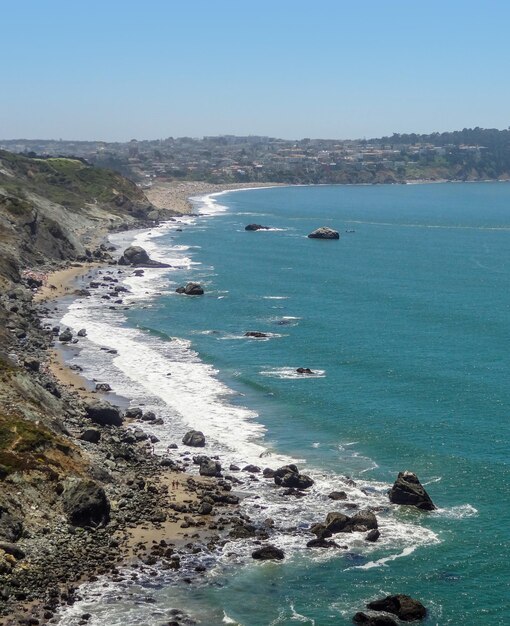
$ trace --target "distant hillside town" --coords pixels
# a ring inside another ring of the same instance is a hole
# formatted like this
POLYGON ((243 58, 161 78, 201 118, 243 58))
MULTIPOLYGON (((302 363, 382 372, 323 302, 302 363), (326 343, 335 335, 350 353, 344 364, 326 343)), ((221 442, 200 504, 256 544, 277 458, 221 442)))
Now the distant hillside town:
POLYGON ((240 136, 228 135, 197 138, 185 137, 154 140, 133 140, 126 142, 45 140, 0 140, 0 148, 33 156, 71 156, 82 158, 95 165, 112 169, 132 179, 142 187, 149 187, 156 181, 204 181, 212 183, 255 182, 267 181, 300 184, 351 183, 401 183, 422 180, 510 180, 510 130, 473 128, 459 131, 426 135, 398 134, 377 139, 349 140, 315 139, 287 140, 261 136, 240 136))

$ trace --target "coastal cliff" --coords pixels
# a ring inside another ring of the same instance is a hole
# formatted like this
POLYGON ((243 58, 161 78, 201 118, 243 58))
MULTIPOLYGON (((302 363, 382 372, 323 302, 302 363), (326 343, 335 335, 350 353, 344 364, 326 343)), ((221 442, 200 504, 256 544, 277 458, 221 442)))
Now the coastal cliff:
MULTIPOLYGON (((34 291, 42 285, 47 274, 60 267, 74 265, 77 271, 85 271, 91 261, 111 263, 110 251, 102 240, 109 230, 151 225, 174 214, 170 209, 157 209, 132 182, 114 172, 98 169, 79 160, 30 158, 1 151, 0 156, 0 588, 0 615, 14 615, 12 610, 21 611, 12 621, 28 615, 25 603, 37 600, 46 603, 45 615, 48 620, 58 602, 72 602, 74 583, 85 575, 108 570, 123 556, 118 546, 126 539, 125 524, 158 519, 169 495, 158 474, 159 462, 147 452, 147 438, 134 439, 127 431, 90 423, 86 415, 87 402, 72 389, 66 389, 47 366, 54 334, 42 326, 41 317, 49 310, 34 301, 34 291), (125 501, 120 513, 118 502, 125 501)), ((182 491, 190 491, 189 485, 182 485, 182 491)))

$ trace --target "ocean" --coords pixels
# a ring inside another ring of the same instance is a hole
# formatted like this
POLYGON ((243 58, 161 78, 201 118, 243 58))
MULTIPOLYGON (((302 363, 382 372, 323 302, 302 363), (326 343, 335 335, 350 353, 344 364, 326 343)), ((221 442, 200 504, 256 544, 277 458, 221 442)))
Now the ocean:
POLYGON ((111 241, 122 249, 133 242, 173 268, 145 270, 144 277, 125 277, 129 310, 109 310, 96 296, 71 303, 61 322, 76 330, 86 326, 88 335, 74 361, 83 367, 85 376, 109 381, 116 393, 155 410, 166 423, 151 429, 160 439, 155 452, 162 452, 191 428, 201 429, 208 439, 206 454, 218 454, 224 467, 249 463, 275 468, 292 461, 316 481, 306 498, 283 497, 263 479, 242 486, 242 509, 256 521, 275 520, 271 542, 285 550, 285 561, 260 563, 251 560, 251 539, 225 545, 223 551, 205 556, 206 575, 190 585, 182 581, 182 574, 162 572, 132 586, 101 581, 83 587, 83 600, 62 613, 62 624, 72 626, 83 612, 92 612, 91 625, 160 624, 169 607, 182 608, 202 624, 255 626, 304 624, 327 626, 348 624, 368 601, 401 592, 421 600, 430 612, 424 623, 446 625, 510 624, 508 549, 510 520, 508 445, 510 437, 510 363, 508 356, 510 297, 510 185, 502 182, 428 185, 281 187, 230 192, 193 199, 198 216, 187 216, 154 229, 114 235, 111 241), (307 549, 308 527, 344 505, 326 498, 332 490, 345 490, 351 504, 376 510, 382 535, 377 543, 365 542, 363 533, 335 536, 347 550, 307 549), (430 514, 389 504, 387 491, 401 470, 415 471, 439 509, 430 514), (341 232, 339 241, 311 240, 306 235, 319 226, 329 226, 341 232), (202 283, 206 293, 198 298, 179 295, 174 289, 190 280, 202 283), (270 230, 245 232, 248 223, 268 225, 270 230), (246 331, 264 332, 266 339, 245 338, 246 331), (297 367, 311 367, 313 375, 296 374, 297 367), (98 346, 117 349, 114 356, 98 346))

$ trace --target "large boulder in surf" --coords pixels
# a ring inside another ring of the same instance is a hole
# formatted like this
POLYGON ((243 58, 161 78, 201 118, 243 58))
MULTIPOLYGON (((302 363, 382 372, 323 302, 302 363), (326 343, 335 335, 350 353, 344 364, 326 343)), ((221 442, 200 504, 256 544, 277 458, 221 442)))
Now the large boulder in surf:
POLYGON ((376 611, 384 611, 396 615, 401 621, 413 621, 425 618, 427 611, 423 604, 407 595, 403 594, 388 596, 382 599, 367 603, 367 608, 376 611))
POLYGON ((308 235, 308 238, 321 239, 339 239, 340 237, 339 232, 327 227, 320 227, 308 235))
POLYGON ((91 480, 81 480, 81 479, 71 484, 64 492, 63 497, 63 506, 69 521, 72 525, 81 527, 106 525, 109 521, 110 505, 103 488, 91 480))
POLYGON ((121 265, 129 265, 135 267, 154 267, 159 268, 171 267, 168 264, 152 260, 149 256, 145 249, 139 246, 130 246, 125 249, 123 254, 120 258, 118 262, 121 265))
POLYGON ((274 481, 276 485, 287 488, 306 489, 312 486, 315 482, 309 476, 299 473, 298 469, 295 465, 292 464, 284 466, 276 470, 274 474, 274 481))
POLYGON ((184 286, 178 287, 176 290, 177 293, 188 295, 204 295, 204 289, 199 283, 189 282, 184 286))
POLYGON ((183 444, 193 447, 204 447, 206 442, 205 441, 205 436, 201 431, 191 430, 186 433, 183 438, 182 441, 183 444))
POLYGON ((204 456, 199 464, 199 473, 201 476, 214 477, 221 477, 221 466, 220 462, 214 460, 204 456))
POLYGON ((252 558, 258 560, 284 560, 284 551, 272 545, 267 545, 252 551, 252 558))
POLYGON ((106 425, 121 426, 123 422, 123 419, 120 410, 116 407, 107 402, 103 402, 93 401, 85 407, 86 416, 92 421, 97 424, 104 426, 106 425))
POLYGON ((253 224, 246 225, 245 230, 248 231, 269 230, 269 227, 258 224, 253 223, 253 224))
POLYGON ((422 510, 434 510, 436 507, 428 494, 421 484, 417 476, 413 472, 407 471, 399 473, 397 478, 393 486, 389 492, 389 498, 392 503, 397 504, 414 506, 422 510))

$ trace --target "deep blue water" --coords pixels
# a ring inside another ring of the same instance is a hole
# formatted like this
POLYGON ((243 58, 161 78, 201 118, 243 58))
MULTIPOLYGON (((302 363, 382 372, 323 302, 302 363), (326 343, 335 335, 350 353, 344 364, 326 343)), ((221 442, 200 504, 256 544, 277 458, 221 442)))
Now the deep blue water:
MULTIPOLYGON (((395 518, 436 534, 436 540, 371 568, 355 567, 378 559, 378 554, 366 556, 362 548, 327 559, 301 551, 282 563, 243 567, 207 587, 182 593, 191 606, 209 607, 211 624, 221 623, 223 612, 245 626, 303 623, 325 626, 347 624, 365 602, 389 593, 407 593, 420 599, 431 611, 426 624, 510 624, 509 568, 507 563, 510 517, 508 456, 510 393, 509 333, 510 327, 510 184, 469 184, 400 186, 336 186, 276 188, 229 193, 215 199, 227 209, 159 239, 158 245, 185 245, 195 265, 170 275, 170 288, 192 279, 204 284, 205 296, 190 298, 169 293, 160 297, 151 309, 134 308, 129 314, 129 323, 190 340, 201 359, 218 369, 218 378, 240 394, 233 401, 258 412, 258 421, 266 427, 265 443, 273 449, 306 461, 308 467, 390 485, 402 469, 416 472, 440 510, 432 514, 400 509, 395 518), (316 241, 305 236, 323 224, 340 230, 340 241, 316 241), (324 373, 319 377, 298 378, 286 376, 301 365, 324 373), (277 334, 268 341, 239 339, 248 329, 277 334), (254 221, 280 230, 245 233, 244 226, 254 221)), ((403 552, 396 544, 393 555, 403 552)))

